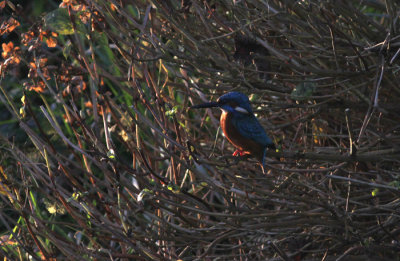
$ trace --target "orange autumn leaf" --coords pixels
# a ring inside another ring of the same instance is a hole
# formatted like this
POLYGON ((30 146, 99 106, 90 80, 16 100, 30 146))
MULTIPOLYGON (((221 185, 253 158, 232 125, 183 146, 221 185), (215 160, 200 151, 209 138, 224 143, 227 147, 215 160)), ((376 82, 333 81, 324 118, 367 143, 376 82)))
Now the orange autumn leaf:
MULTIPOLYGON (((1 236, 0 237, 0 242, 3 242, 3 245, 6 246, 17 246, 18 244, 19 243, 12 239, 9 239, 12 237, 9 235, 3 235, 1 236)), ((10 260, 8 259, 3 259, 6 260, 10 260)))
POLYGON ((14 63, 19 64, 21 60, 18 56, 14 56, 12 60, 14 63))
POLYGON ((2 57, 6 59, 7 58, 9 57, 9 53, 11 53, 14 47, 13 43, 11 42, 7 43, 9 44, 3 43, 2 46, 2 57))
POLYGON ((29 78, 34 78, 38 77, 38 72, 37 63, 39 63, 39 67, 41 72, 43 75, 47 80, 51 78, 49 74, 49 71, 47 67, 45 66, 47 62, 47 58, 40 58, 38 62, 36 58, 35 61, 29 63, 30 67, 30 69, 28 75, 29 78))
POLYGON ((3 34, 12 32, 15 28, 19 26, 20 24, 17 20, 11 17, 6 21, 3 22, 0 27, 0 35, 4 35, 3 34))
POLYGON ((46 58, 41 58, 40 57, 39 62, 40 67, 42 67, 47 63, 48 59, 46 58))
POLYGON ((27 45, 32 39, 33 41, 33 39, 35 35, 35 33, 31 31, 27 31, 29 32, 22 34, 22 40, 21 42, 25 45, 27 45))
POLYGON ((91 102, 92 101, 89 101, 85 102, 85 107, 89 108, 93 108, 93 106, 91 102))
POLYGON ((38 36, 40 41, 43 41, 44 39, 48 39, 56 37, 58 37, 58 33, 57 32, 53 32, 49 30, 44 30, 40 29, 39 31, 39 35, 38 36))
POLYGON ((85 11, 87 9, 86 5, 78 4, 77 1, 73 0, 63 0, 61 4, 60 3, 59 8, 64 8, 71 7, 72 10, 76 12, 85 11))
POLYGON ((59 6, 60 8, 64 8, 67 7, 67 6, 72 4, 72 1, 70 0, 63 0, 61 4, 59 6))
POLYGON ((86 82, 84 81, 82 76, 73 76, 71 80, 73 84, 74 88, 74 92, 79 93, 80 93, 85 90, 86 90, 86 82))
POLYGON ((57 46, 57 40, 55 38, 51 37, 47 39, 46 42, 46 43, 49 48, 53 48, 57 46))
POLYGON ((32 70, 36 70, 36 68, 37 68, 35 63, 34 62, 30 62, 29 64, 32 70))
POLYGON ((117 7, 112 3, 111 2, 110 7, 112 11, 116 11, 117 9, 117 7))
POLYGON ((35 85, 29 87, 28 90, 30 91, 34 91, 38 93, 42 93, 46 90, 44 89, 45 85, 44 82, 39 82, 38 85, 35 86, 35 85))
POLYGON ((33 91, 34 91, 38 93, 43 93, 44 92, 44 88, 41 86, 32 86, 30 90, 33 91))
POLYGON ((18 21, 11 17, 8 21, 9 27, 8 25, 7 33, 9 33, 13 31, 15 31, 13 30, 21 24, 18 21))
POLYGON ((90 19, 91 15, 91 13, 89 12, 83 12, 79 15, 79 19, 80 19, 82 23, 87 24, 90 19))
POLYGON ((105 113, 107 114, 111 112, 110 108, 109 107, 105 108, 102 106, 101 107, 98 103, 97 108, 98 115, 103 116, 104 112, 105 113))
POLYGON ((85 5, 79 4, 75 4, 77 5, 72 6, 72 9, 76 12, 82 12, 87 10, 87 6, 85 5))
POLYGON ((1 1, 0 4, 0 10, 5 8, 6 2, 7 1, 1 1))
POLYGON ((43 41, 44 38, 48 36, 48 31, 45 31, 41 29, 39 29, 39 33, 38 37, 40 41, 43 41))
POLYGON ((2 45, 2 56, 5 60, 6 59, 10 58, 10 63, 17 63, 17 65, 20 61, 20 59, 18 53, 20 50, 20 48, 18 47, 14 47, 13 41, 12 43, 11 40, 8 44, 4 43, 2 45))

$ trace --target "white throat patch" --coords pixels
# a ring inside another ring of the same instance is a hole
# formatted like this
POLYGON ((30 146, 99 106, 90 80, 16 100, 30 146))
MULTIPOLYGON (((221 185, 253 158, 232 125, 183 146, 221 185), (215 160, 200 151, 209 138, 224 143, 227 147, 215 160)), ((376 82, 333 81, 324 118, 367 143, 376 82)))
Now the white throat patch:
POLYGON ((234 108, 235 110, 241 113, 249 114, 249 112, 245 109, 239 106, 238 106, 234 108))

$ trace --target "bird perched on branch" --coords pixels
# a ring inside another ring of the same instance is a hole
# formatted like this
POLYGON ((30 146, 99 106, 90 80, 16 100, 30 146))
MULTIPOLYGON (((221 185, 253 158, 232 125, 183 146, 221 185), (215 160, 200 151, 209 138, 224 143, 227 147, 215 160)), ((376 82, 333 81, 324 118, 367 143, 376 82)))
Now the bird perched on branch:
POLYGON ((233 154, 234 156, 253 155, 262 165, 263 171, 265 167, 265 158, 268 148, 275 150, 275 145, 267 135, 264 129, 260 124, 254 114, 248 97, 242 93, 238 92, 230 92, 218 98, 217 102, 211 102, 193 106, 190 108, 206 108, 217 107, 223 110, 220 119, 221 128, 225 136, 237 149, 233 154))

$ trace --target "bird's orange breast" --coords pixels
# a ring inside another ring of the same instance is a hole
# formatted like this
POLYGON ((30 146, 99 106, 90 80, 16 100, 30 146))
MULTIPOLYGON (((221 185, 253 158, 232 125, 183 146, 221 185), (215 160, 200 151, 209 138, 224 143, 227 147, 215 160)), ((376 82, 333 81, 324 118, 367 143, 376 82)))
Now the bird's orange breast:
POLYGON ((223 110, 220 120, 220 125, 223 132, 225 136, 229 141, 231 143, 238 149, 242 151, 246 154, 250 154, 257 158, 258 160, 262 161, 264 151, 264 147, 252 140, 242 136, 238 131, 233 124, 232 119, 232 114, 223 110))

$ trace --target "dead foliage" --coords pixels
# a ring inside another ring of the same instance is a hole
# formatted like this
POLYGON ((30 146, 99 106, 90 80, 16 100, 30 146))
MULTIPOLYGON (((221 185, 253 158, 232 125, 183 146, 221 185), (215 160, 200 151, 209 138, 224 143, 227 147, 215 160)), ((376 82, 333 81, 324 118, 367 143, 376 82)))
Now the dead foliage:
MULTIPOLYGON (((146 1, 64 0, 61 6, 21 35, 21 43, 4 43, 1 65, 2 81, 0 98, 17 132, 2 133, 1 192, 2 255, 12 259, 31 256, 35 259, 110 260, 399 260, 400 215, 399 56, 400 5, 396 0, 377 1, 260 1, 152 0, 146 1), (218 110, 189 110, 189 106, 211 100, 233 89, 249 95, 257 116, 279 149, 269 154, 267 162, 268 172, 264 175, 254 159, 238 159, 229 155, 234 151, 218 129, 218 110), (18 81, 21 91, 14 91, 9 84, 18 81)), ((20 29, 17 16, 1 25, 2 33, 20 29)))

